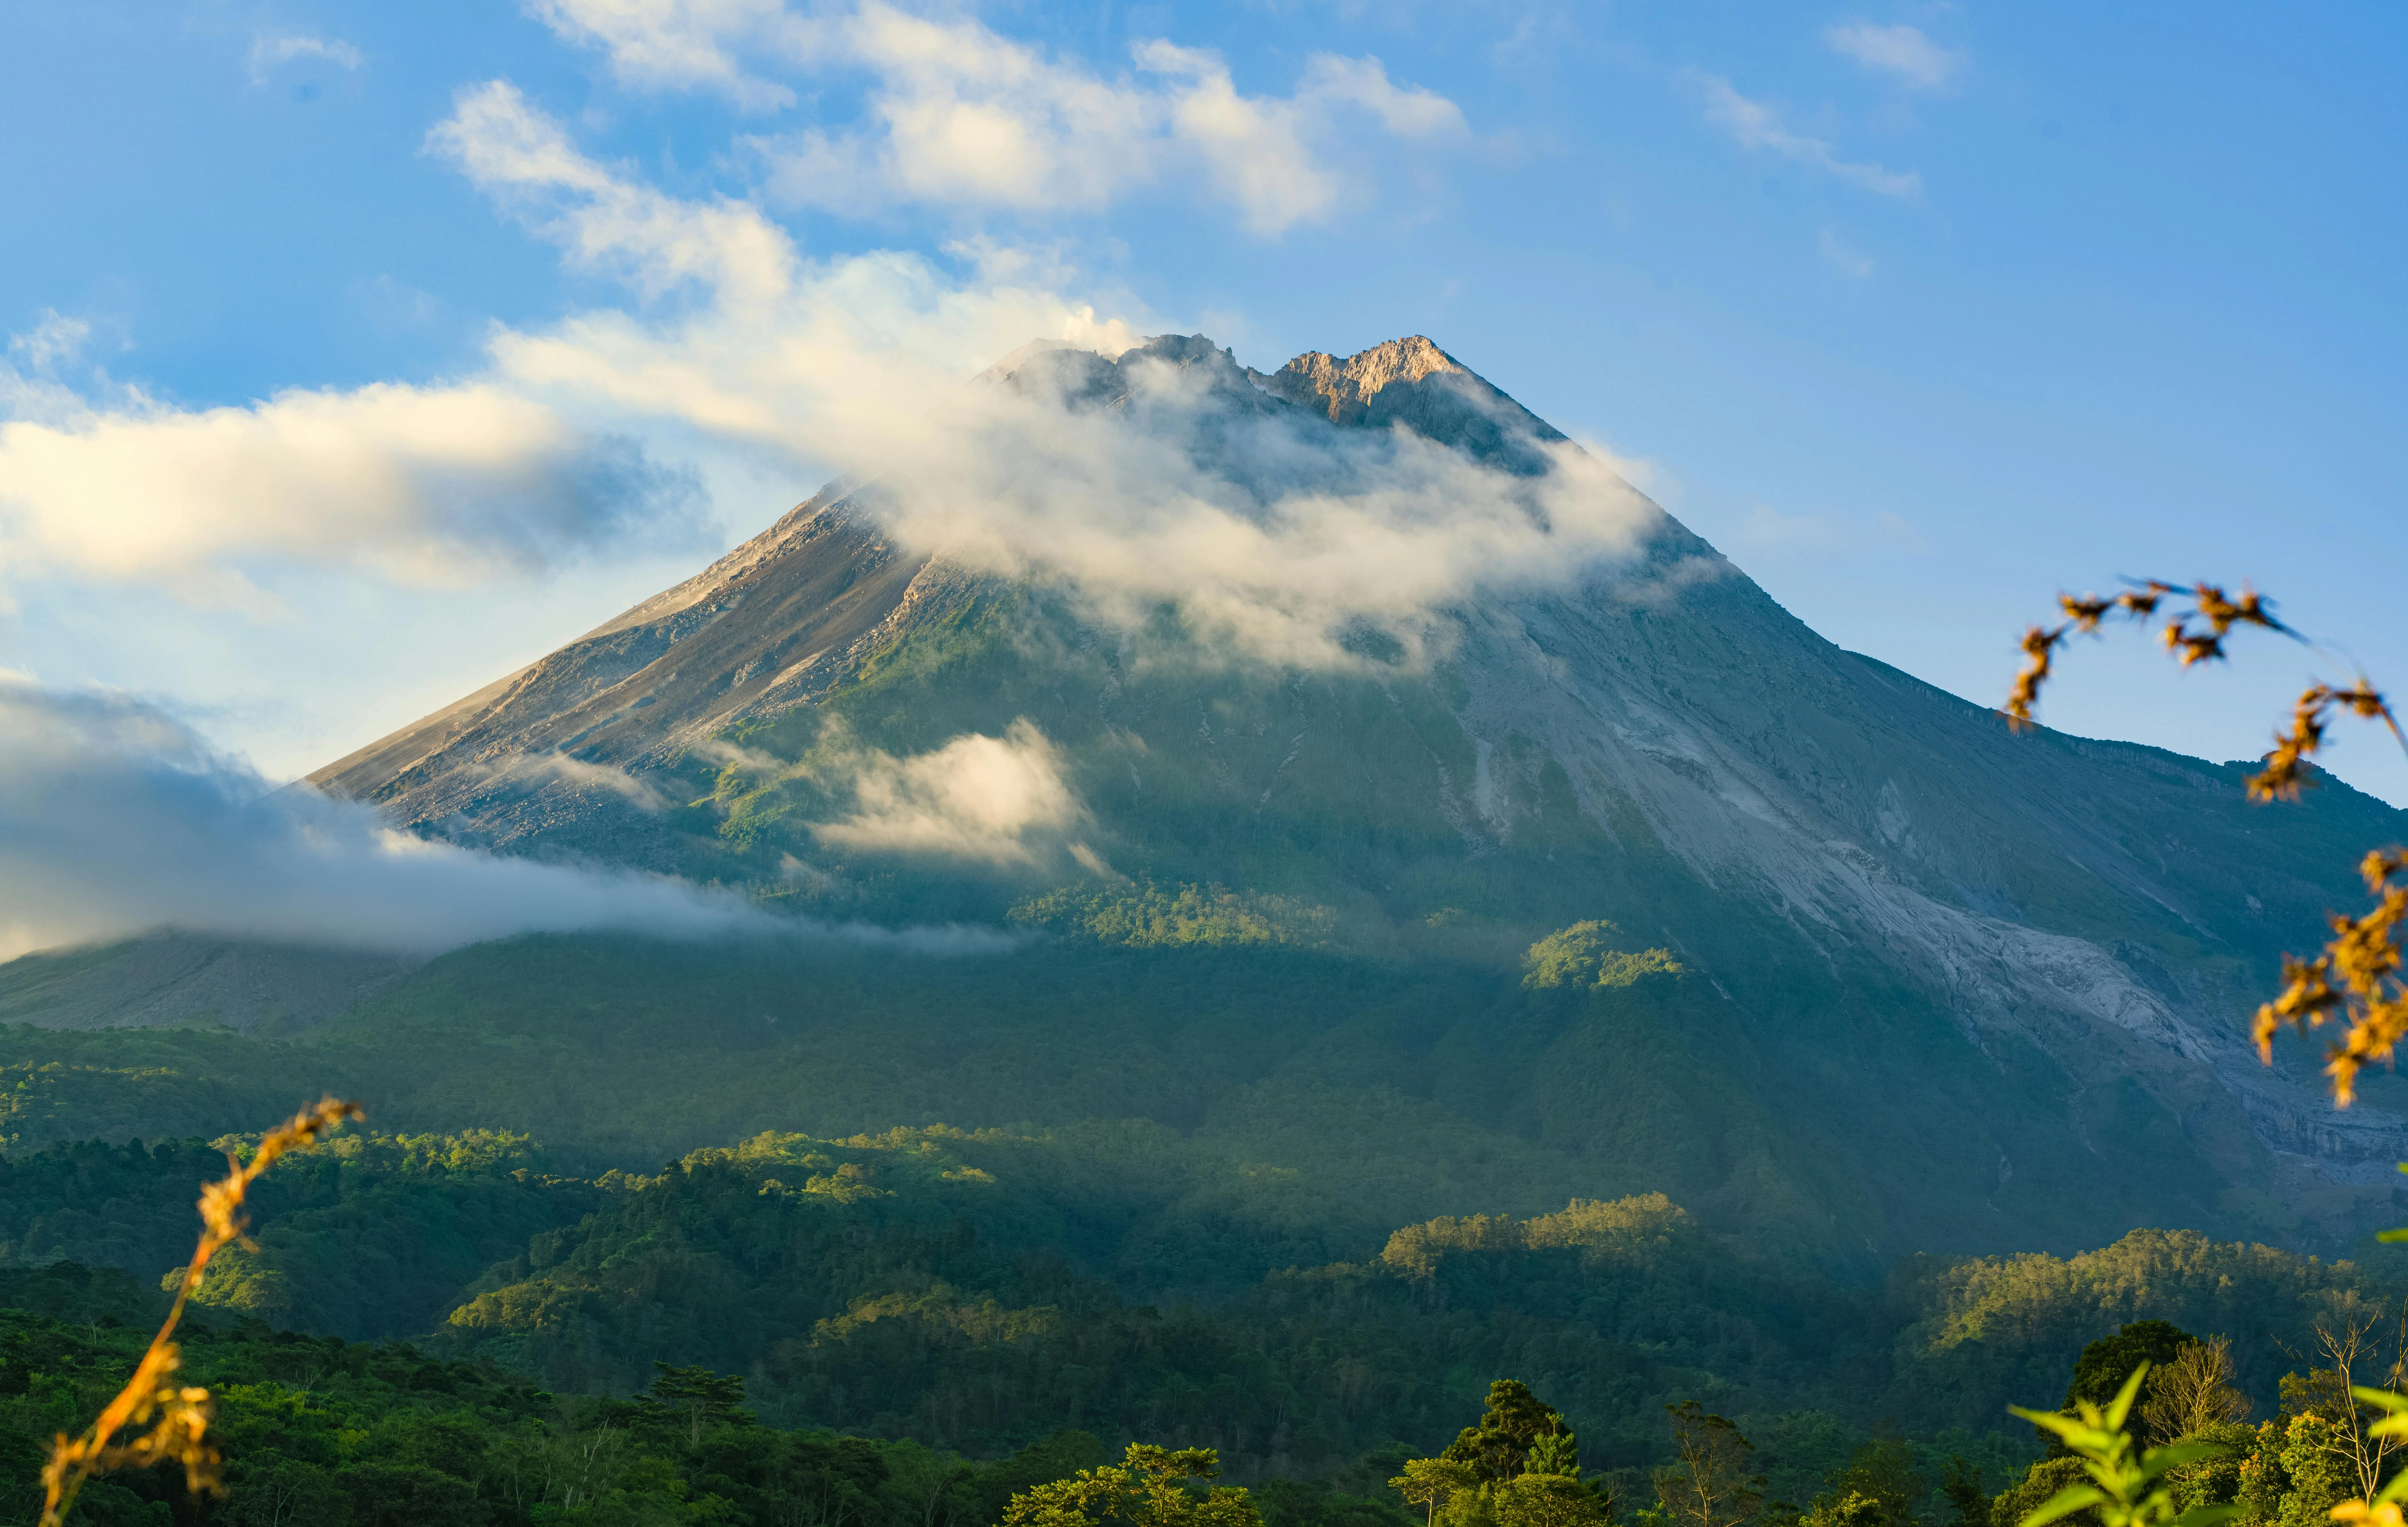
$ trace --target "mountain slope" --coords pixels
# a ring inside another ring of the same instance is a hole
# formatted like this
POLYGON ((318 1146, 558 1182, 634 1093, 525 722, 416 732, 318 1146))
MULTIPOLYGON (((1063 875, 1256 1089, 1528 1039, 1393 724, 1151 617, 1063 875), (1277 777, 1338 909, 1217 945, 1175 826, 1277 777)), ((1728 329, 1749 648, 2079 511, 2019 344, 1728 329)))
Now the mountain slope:
MULTIPOLYGON (((2048 1199, 2090 1194, 2095 1232, 2143 1213, 2255 1234, 2341 1232, 2383 1203, 2408 1136, 2384 1092, 2338 1116, 2293 1071, 2260 1068, 2240 1030, 2282 947, 2310 944, 2364 846, 2401 836, 2400 814, 2336 783, 2296 808, 2248 808, 2236 771, 2140 747, 2007 733, 1992 714, 1815 637, 1703 541, 1650 505, 1641 544, 1568 579, 1499 581, 1393 624, 1359 619, 1338 632, 1344 660, 1283 659, 1234 647, 1183 607, 1113 612, 1071 575, 1018 569, 896 533, 897 504, 875 483, 840 480, 708 569, 536 664, 313 775, 322 786, 381 803, 418 830, 519 852, 601 857, 752 885, 773 902, 875 920, 1021 918, 1085 939, 1182 886, 1226 887, 1269 931, 1341 961, 1484 965, 1510 990, 1527 944, 1584 918, 1618 923, 1622 946, 1663 945, 1686 966, 1609 1038, 1579 1016, 1406 1042, 1287 1014, 1297 1044, 1258 1129, 1310 1129, 1316 1098, 1385 1084, 1367 1057, 1455 1045, 1458 1112, 1603 1163, 1634 1159, 1617 1110, 1717 1155, 1735 1214, 1772 1203, 1836 1246, 1995 1247, 2070 1230, 2048 1199), (1060 784, 1054 815, 969 840, 941 780, 1000 760, 1060 784), (1625 1072, 1654 1032, 1684 1049, 1625 1072)), ((1118 359, 1036 347, 983 379, 1153 431, 1173 396, 1184 457, 1245 493, 1276 469, 1264 439, 1333 456, 1415 435, 1449 444, 1502 479, 1541 483, 1563 468, 1561 436, 1423 339, 1254 374, 1200 339, 1164 339, 1118 359)))

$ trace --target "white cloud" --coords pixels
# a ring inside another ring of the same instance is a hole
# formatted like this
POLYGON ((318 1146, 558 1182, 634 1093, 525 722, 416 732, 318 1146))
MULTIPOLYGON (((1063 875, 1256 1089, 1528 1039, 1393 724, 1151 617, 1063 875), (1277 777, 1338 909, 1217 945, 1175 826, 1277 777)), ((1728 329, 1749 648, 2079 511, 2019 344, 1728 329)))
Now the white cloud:
POLYGON ((739 55, 748 50, 768 54, 773 61, 795 63, 811 53, 814 29, 809 20, 790 14, 781 0, 528 0, 526 11, 567 40, 603 50, 617 79, 634 88, 658 90, 705 90, 722 94, 744 110, 767 110, 794 104, 793 90, 747 71, 739 55))
POLYGON ((290 391, 252 405, 187 411, 131 392, 99 407, 56 384, 35 384, 0 367, 0 402, 22 416, 0 425, 0 567, 61 570, 91 580, 151 583, 197 602, 256 605, 242 566, 251 560, 360 567, 403 583, 442 584, 475 581, 502 569, 535 570, 599 542, 691 538, 697 493, 689 476, 655 466, 632 440, 577 430, 542 404, 486 382, 425 388, 385 382, 349 391, 290 391))
POLYGON ((215 754, 181 724, 151 705, 108 693, 61 694, 0 670, 0 959, 40 947, 118 937, 158 927, 379 950, 430 953, 464 944, 524 932, 611 929, 667 937, 700 937, 786 927, 732 895, 651 874, 586 871, 481 854, 390 830, 369 807, 330 800, 305 785, 277 790, 238 761, 215 754))
POLYGON ((1943 91, 1967 60, 1964 51, 1941 48, 1918 28, 1907 24, 1881 25, 1859 19, 1833 24, 1824 34, 1827 44, 1839 53, 1877 73, 1885 74, 1910 89, 1928 92, 1943 91))
POLYGON ((1001 738, 968 733, 927 754, 899 758, 875 749, 844 754, 831 768, 853 796, 851 814, 812 829, 824 842, 857 850, 939 855, 1005 865, 1034 862, 1045 849, 1081 854, 1084 844, 1064 844, 1062 836, 1085 819, 1085 813, 1061 774, 1057 751, 1035 726, 1025 718, 1014 722, 1001 738))
POLYGON ((697 281, 732 305, 749 305, 774 298, 792 284, 796 261, 789 239, 748 204, 724 200, 707 205, 677 201, 606 168, 577 151, 557 122, 530 108, 514 85, 499 80, 460 92, 453 114, 429 132, 428 150, 454 160, 472 180, 523 214, 541 232, 563 246, 574 264, 627 278, 648 296, 697 281))
POLYGON ((793 92, 746 70, 745 63, 861 70, 871 78, 865 121, 847 131, 813 128, 752 142, 780 201, 856 215, 910 202, 978 210, 1094 209, 1136 188, 1188 177, 1237 209, 1248 229, 1267 235, 1326 216, 1369 193, 1336 155, 1351 122, 1366 122, 1389 137, 1428 143, 1465 137, 1462 112, 1442 95, 1393 83, 1378 59, 1313 55, 1291 96, 1248 96, 1239 91, 1219 54, 1153 40, 1132 50, 1137 74, 1112 78, 1002 36, 971 17, 930 19, 873 0, 814 19, 792 14, 771 0, 540 0, 534 12, 569 39, 604 48, 618 77, 637 85, 717 89, 743 107, 764 109, 793 103, 793 92))
POLYGON ((85 320, 63 315, 52 310, 46 310, 33 330, 8 338, 7 354, 37 371, 46 372, 79 354, 91 337, 91 324, 85 320))
POLYGON ((1907 198, 1918 195, 1922 187, 1918 174, 1892 171, 1875 164, 1842 161, 1828 141, 1789 131, 1772 108, 1740 94, 1727 79, 1714 75, 1693 76, 1706 97, 1706 121, 1725 130, 1738 144, 1749 150, 1768 150, 1801 165, 1881 194, 1907 198))
POLYGON ((349 71, 357 71, 366 61, 359 48, 346 41, 296 35, 273 36, 263 34, 254 38, 249 56, 250 76, 254 84, 264 84, 278 66, 300 59, 318 59, 349 71))
POLYGON ((1563 444, 1542 448, 1555 469, 1538 477, 1509 475, 1409 434, 1336 430, 1296 410, 1232 418, 1209 390, 1234 371, 1134 359, 1120 380, 1137 394, 1130 408, 1102 415, 1011 387, 962 387, 961 378, 1035 334, 1113 355, 1134 342, 1133 324, 1096 317, 1093 306, 1021 281, 1031 272, 1000 256, 963 281, 913 256, 885 253, 809 263, 758 210, 733 202, 700 206, 666 197, 576 153, 558 128, 499 87, 481 87, 437 136, 471 175, 520 207, 579 260, 618 267, 640 290, 687 279, 696 300, 665 319, 588 311, 543 331, 501 330, 493 341, 494 381, 572 411, 666 422, 810 469, 826 464, 874 477, 895 531, 910 544, 978 570, 1048 577, 1078 590, 1098 618, 1135 620, 1147 605, 1169 598, 1239 650, 1284 661, 1345 663, 1349 623, 1390 623, 1407 641, 1433 611, 1484 586, 1569 586, 1598 563, 1632 554, 1658 513, 1599 458, 1563 444))

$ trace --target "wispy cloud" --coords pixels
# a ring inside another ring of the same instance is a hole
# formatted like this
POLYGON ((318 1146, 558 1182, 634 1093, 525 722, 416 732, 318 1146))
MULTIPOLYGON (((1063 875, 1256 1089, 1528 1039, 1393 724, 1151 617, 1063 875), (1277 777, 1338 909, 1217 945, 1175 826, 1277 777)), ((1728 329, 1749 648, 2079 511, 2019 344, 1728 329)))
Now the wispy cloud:
POLYGON ((1391 80, 1378 58, 1313 54, 1288 96, 1241 94, 1219 54, 1155 39, 1133 47, 1130 70, 1112 75, 1003 36, 970 16, 922 17, 875 0, 805 17, 771 0, 538 0, 533 12, 568 39, 601 49, 618 79, 638 88, 710 89, 749 110, 770 111, 795 103, 795 92, 770 76, 778 67, 858 70, 871 80, 859 123, 757 137, 749 142, 778 201, 857 215, 909 202, 974 211, 1093 210, 1137 188, 1172 181, 1197 185, 1234 208, 1249 230, 1270 236, 1368 200, 1369 186, 1339 150, 1359 129, 1423 145, 1468 139, 1463 113, 1445 96, 1391 80))
POLYGON ((52 371, 59 364, 79 355, 90 339, 93 328, 88 321, 58 313, 55 310, 46 310, 32 330, 9 336, 5 351, 12 360, 43 374, 52 371))
POLYGON ((761 63, 790 67, 808 61, 823 50, 822 29, 812 19, 789 12, 781 0, 527 0, 526 11, 568 41, 602 50, 615 77, 633 89, 699 90, 721 94, 743 110, 769 110, 795 104, 795 91, 747 67, 745 54, 761 63))
POLYGON ((1856 278, 1868 278, 1873 274, 1875 267, 1871 259, 1852 247, 1828 223, 1820 229, 1817 244, 1818 252, 1826 261, 1843 273, 1856 278))
POLYGON ((366 58, 359 49, 347 41, 299 35, 261 35, 254 38, 249 56, 250 76, 253 84, 264 84, 279 66, 300 59, 316 59, 352 72, 363 66, 366 58))
POLYGON ((1707 122, 1721 128, 1744 149, 1769 151, 1807 167, 1878 194, 1901 198, 1914 198, 1922 190, 1919 174, 1888 170, 1880 165, 1842 160, 1829 141, 1791 131, 1774 108, 1741 94, 1726 78, 1699 73, 1692 76, 1705 96, 1707 122))
POLYGON ((1857 19, 1830 25, 1824 34, 1827 44, 1837 52, 1879 74, 1885 75, 1913 91, 1934 92, 1945 90, 1968 60, 1964 50, 1941 48, 1917 27, 1904 24, 1883 25, 1857 19))

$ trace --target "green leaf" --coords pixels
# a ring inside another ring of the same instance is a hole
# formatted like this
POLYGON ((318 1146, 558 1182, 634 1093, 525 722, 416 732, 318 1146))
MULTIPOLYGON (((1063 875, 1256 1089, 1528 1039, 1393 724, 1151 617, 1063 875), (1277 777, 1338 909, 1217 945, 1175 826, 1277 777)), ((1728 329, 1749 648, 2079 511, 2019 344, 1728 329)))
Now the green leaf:
POLYGON ((2172 1527, 2211 1527, 2214 1524, 2244 1512, 2246 1508, 2238 1505, 2211 1505, 2192 1507, 2172 1520, 2172 1527))
POLYGON ((2125 1382, 2106 1412, 2104 1419, 2104 1431, 2122 1433, 2129 1409, 2138 1396, 2143 1379, 2151 1365, 2143 1360, 2125 1382))
POLYGON ((2202 1459, 2222 1456, 2231 1451, 2226 1445, 2211 1442, 2176 1443, 2149 1451, 2141 1460, 2140 1474, 2143 1479, 2154 1478, 2169 1469, 2202 1459))
POLYGON ((2106 1501, 2108 1496, 2094 1486, 2071 1486, 2055 1495, 2024 1518, 2017 1527, 2042 1527, 2074 1512, 2106 1501))
POLYGON ((2350 1392, 2359 1402, 2397 1413, 2408 1410, 2408 1395, 2369 1387, 2353 1386, 2350 1392))
POLYGON ((2403 1470, 2393 1477, 2375 1497, 2373 1504, 2382 1504, 2395 1502, 2408 1495, 2408 1470, 2403 1470))
POLYGON ((2376 1238, 2379 1242, 2397 1243, 2408 1240, 2408 1228, 2402 1228, 2378 1232, 2376 1238))
POLYGON ((2091 1452, 2100 1450, 2110 1434, 2101 1433, 2081 1419, 2054 1412, 2042 1412, 2010 1405, 2010 1413, 2057 1433, 2077 1451, 2091 1452))

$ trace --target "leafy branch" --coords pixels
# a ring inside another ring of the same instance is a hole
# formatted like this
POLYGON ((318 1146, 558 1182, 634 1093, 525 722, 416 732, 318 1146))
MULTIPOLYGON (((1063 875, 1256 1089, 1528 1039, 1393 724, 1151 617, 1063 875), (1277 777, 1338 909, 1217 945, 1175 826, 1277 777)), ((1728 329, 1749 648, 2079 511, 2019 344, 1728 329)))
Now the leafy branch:
POLYGON ((2042 1527, 2080 1511, 2094 1509, 2105 1527, 2209 1527, 2241 1512, 2238 1505, 2200 1505, 2177 1513, 2166 1474, 2174 1468, 2226 1453, 2224 1446, 2209 1442, 2177 1443, 2138 1453, 2125 1423, 2151 1364, 2142 1362, 2104 1410, 2088 1400, 2078 1401, 2071 1414, 2010 1407, 2012 1413, 2053 1433, 2081 1460, 2091 1483, 2069 1486, 2026 1516, 2018 1527, 2042 1527))
MULTIPOLYGON (((2358 1071, 2370 1062, 2389 1062, 2408 1031, 2408 984, 2402 984, 2399 931, 2408 920, 2408 884, 2394 883, 2408 872, 2408 850, 2371 851, 2359 868, 2376 905, 2361 916, 2331 915, 2334 936, 2320 956, 2306 961, 2284 955, 2284 991, 2256 1013, 2251 1031, 2263 1063, 2272 1065, 2273 1037, 2286 1026, 2303 1032, 2339 1017, 2349 1026, 2340 1041, 2328 1048, 2328 1070, 2336 1107, 2352 1104, 2358 1071)), ((2108 621, 2124 620, 2145 628, 2157 624, 2161 644, 2185 667, 2226 659, 2225 640, 2238 628, 2256 627, 2320 647, 2274 615, 2272 601, 2244 588, 2236 597, 2211 583, 2182 584, 2148 579, 2114 598, 2059 595, 2062 624, 2030 627, 2021 642, 2026 660, 2001 710, 2014 729, 2035 726, 2034 710, 2062 644, 2075 635, 2096 635, 2108 621)), ((2301 693, 2258 771, 2244 782, 2251 800, 2295 800, 2306 783, 2306 766, 2326 745, 2328 728, 2339 712, 2384 723, 2407 754, 2408 735, 2386 699, 2362 672, 2347 686, 2314 683, 2301 693)))
POLYGON ((57 1436, 41 1475, 47 1495, 39 1527, 59 1527, 80 1489, 93 1473, 181 1462, 190 1492, 218 1490, 219 1453, 208 1431, 213 1404, 208 1389, 176 1383, 181 1357, 172 1337, 192 1294, 199 1288, 209 1258, 231 1243, 247 1242, 244 1205, 249 1188, 285 1152, 312 1145, 344 1120, 363 1116, 359 1104, 328 1097, 264 1137, 248 1164, 229 1157, 230 1175, 205 1187, 197 1206, 205 1225, 167 1314, 126 1385, 79 1437, 57 1436), (148 1426, 121 1442, 119 1433, 148 1426))

